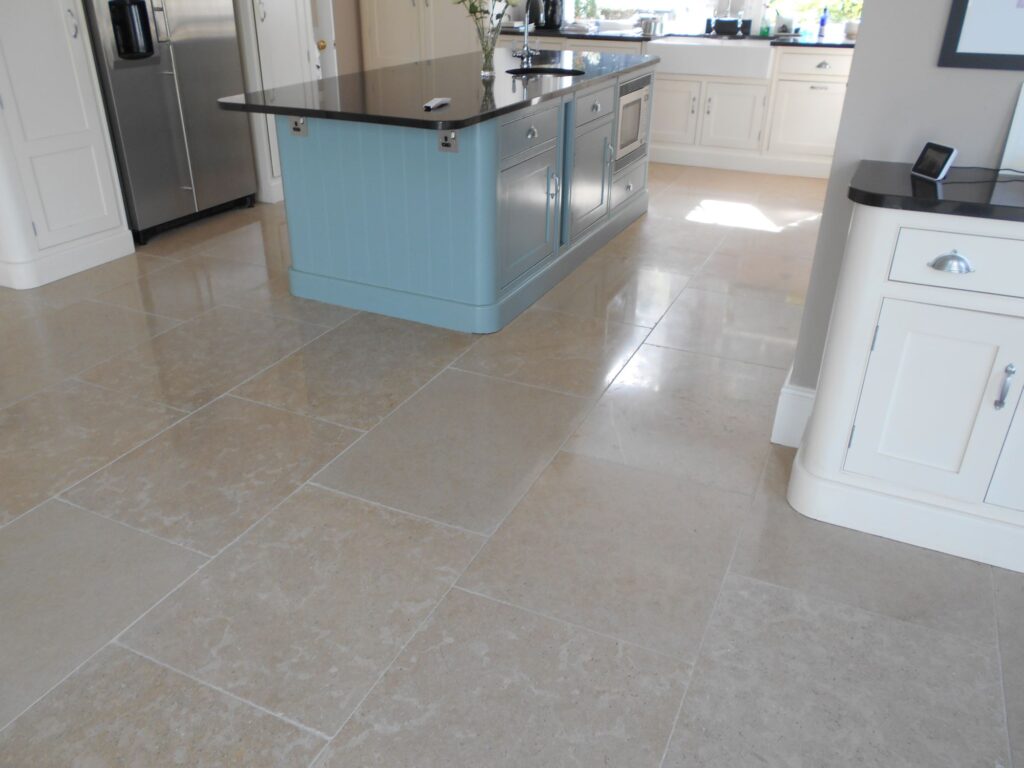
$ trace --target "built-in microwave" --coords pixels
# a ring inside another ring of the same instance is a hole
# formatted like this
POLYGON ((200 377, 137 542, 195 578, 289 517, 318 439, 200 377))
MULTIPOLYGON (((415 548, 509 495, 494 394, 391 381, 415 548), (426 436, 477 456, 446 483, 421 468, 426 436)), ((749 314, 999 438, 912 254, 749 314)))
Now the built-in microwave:
POLYGON ((650 74, 621 84, 619 90, 618 131, 616 150, 616 168, 624 167, 640 157, 646 155, 649 130, 651 98, 651 87, 652 79, 650 74))

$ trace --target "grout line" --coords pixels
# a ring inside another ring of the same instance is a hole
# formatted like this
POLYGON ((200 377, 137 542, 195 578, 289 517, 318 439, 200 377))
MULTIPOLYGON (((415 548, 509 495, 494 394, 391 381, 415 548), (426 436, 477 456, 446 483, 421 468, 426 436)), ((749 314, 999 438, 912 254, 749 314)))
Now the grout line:
POLYGON ((190 411, 155 400, 117 390, 104 385, 82 379, 76 374, 62 381, 61 384, 71 381, 90 387, 102 390, 119 396, 123 398, 133 400, 145 404, 154 405, 185 416, 190 415, 190 411))
POLYGON ((495 603, 519 610, 545 620, 550 621, 588 633, 622 645, 629 646, 652 654, 677 664, 688 665, 692 669, 695 663, 684 658, 605 632, 550 614, 535 610, 524 605, 485 594, 456 584, 452 589, 495 603))
MULTIPOLYGON (((727 566, 723 572, 719 588, 705 624, 694 658, 692 669, 682 696, 659 763, 659 768, 664 767, 674 735, 681 717, 687 696, 691 689, 698 671, 698 667, 707 637, 709 631, 718 610, 718 606, 728 578, 731 573, 734 560, 745 528, 751 522, 748 518, 738 529, 731 554, 727 566)), ((771 457, 770 451, 764 459, 755 489, 747 504, 746 517, 750 517, 755 502, 757 490, 761 485, 766 475, 771 457)))
POLYGON ((302 417, 329 426, 361 433, 365 433, 370 430, 332 421, 274 404, 243 396, 234 392, 234 390, 229 390, 224 396, 278 411, 289 415, 302 417))
POLYGON ((222 694, 261 712, 291 725, 309 734, 325 740, 330 739, 327 735, 318 730, 305 725, 282 713, 276 713, 252 701, 230 691, 196 677, 184 671, 150 656, 115 639, 108 644, 122 649, 173 673, 181 676, 197 684, 222 694))
POLYGON ((680 352, 705 358, 719 360, 757 367, 772 371, 786 371, 792 366, 792 362, 783 367, 778 367, 760 363, 712 354, 700 351, 691 350, 645 341, 644 346, 676 352, 680 352))
POLYGON ((449 367, 453 371, 483 378, 499 382, 523 386, 548 393, 576 399, 588 401, 592 399, 593 395, 581 395, 578 393, 573 393, 515 379, 511 379, 496 375, 457 367, 453 365, 449 367))
POLYGON ((419 521, 439 526, 470 535, 476 538, 490 538, 487 533, 476 531, 392 506, 339 489, 328 486, 313 480, 307 480, 305 485, 371 505, 387 511, 412 518, 419 521))
POLYGON ((113 523, 132 531, 146 536, 167 544, 184 549, 205 559, 209 559, 213 556, 181 543, 158 535, 149 531, 136 527, 117 519, 110 517, 89 509, 65 498, 57 497, 49 500, 65 504, 71 507, 102 520, 113 523))
POLYGON ((993 605, 993 612, 995 623, 995 647, 1000 676, 1000 691, 1002 695, 1004 710, 1004 724, 1006 739, 1007 754, 1009 761, 1009 768, 1014 768, 1015 764, 1012 741, 1010 737, 1009 718, 1010 709, 1006 693, 1005 674, 1005 669, 1003 661, 1001 634, 999 624, 999 616, 997 596, 998 592, 995 579, 995 569, 992 565, 988 567, 993 605))
MULTIPOLYGON (((124 311, 133 312, 176 323, 175 327, 189 321, 194 318, 188 318, 184 319, 158 313, 143 309, 139 309, 118 304, 95 297, 92 297, 77 303, 89 302, 124 311)), ((128 284, 121 285, 112 287, 111 289, 123 287, 128 284)))

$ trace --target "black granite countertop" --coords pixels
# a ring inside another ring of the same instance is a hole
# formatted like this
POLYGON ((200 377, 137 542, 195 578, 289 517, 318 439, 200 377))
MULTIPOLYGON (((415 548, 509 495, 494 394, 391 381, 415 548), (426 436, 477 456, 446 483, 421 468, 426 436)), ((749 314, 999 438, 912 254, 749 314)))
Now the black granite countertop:
MULTIPOLYGON (((531 28, 530 37, 539 37, 558 38, 580 40, 639 42, 648 42, 661 36, 642 35, 637 27, 636 31, 625 30, 621 32, 570 32, 557 29, 547 29, 541 28, 535 30, 531 28)), ((501 31, 501 35, 523 37, 523 32, 521 28, 517 30, 511 28, 501 31)))
POLYGON ((533 58, 534 66, 573 68, 584 70, 585 74, 573 77, 537 76, 526 79, 510 75, 505 71, 522 65, 506 48, 495 51, 496 78, 488 82, 481 80, 482 54, 474 53, 373 70, 221 98, 218 103, 226 110, 311 117, 444 130, 464 128, 615 77, 624 73, 651 67, 659 61, 658 57, 607 53, 562 51, 542 52, 533 58), (451 97, 451 105, 432 112, 423 111, 423 104, 435 97, 451 97))
MULTIPOLYGON (((808 48, 835 48, 850 49, 855 48, 855 42, 841 37, 827 37, 823 40, 819 40, 815 37, 784 37, 772 36, 764 37, 757 35, 724 37, 711 34, 669 34, 654 36, 643 35, 638 32, 617 32, 592 33, 566 32, 556 29, 540 29, 530 32, 530 37, 552 37, 576 40, 643 42, 675 37, 718 39, 726 39, 738 42, 755 41, 768 41, 772 46, 808 48)), ((522 30, 515 31, 510 29, 502 32, 503 35, 514 35, 522 38, 522 30)))
POLYGON ((911 176, 911 164, 874 161, 861 161, 849 189, 849 198, 854 202, 874 207, 1016 221, 1024 221, 1024 176, 997 175, 993 170, 966 168, 952 168, 944 182, 933 182, 911 176))

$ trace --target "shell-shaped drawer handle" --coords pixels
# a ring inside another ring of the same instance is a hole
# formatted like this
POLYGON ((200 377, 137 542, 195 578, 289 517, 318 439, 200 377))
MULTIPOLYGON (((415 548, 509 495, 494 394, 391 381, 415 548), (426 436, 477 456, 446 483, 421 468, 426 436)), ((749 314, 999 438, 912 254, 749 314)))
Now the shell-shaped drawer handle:
POLYGON ((591 111, 594 113, 599 113, 601 110, 601 106, 600 102, 594 102, 591 107, 591 111))
POLYGON ((527 139, 533 140, 537 138, 539 134, 538 129, 534 126, 530 126, 526 134, 527 139))
POLYGON ((829 70, 833 67, 827 60, 823 60, 818 64, 816 66, 817 69, 822 70, 829 70))
POLYGON ((975 269, 969 260, 955 249, 950 252, 942 255, 927 264, 928 266, 938 271, 954 274, 966 274, 975 272, 975 269))

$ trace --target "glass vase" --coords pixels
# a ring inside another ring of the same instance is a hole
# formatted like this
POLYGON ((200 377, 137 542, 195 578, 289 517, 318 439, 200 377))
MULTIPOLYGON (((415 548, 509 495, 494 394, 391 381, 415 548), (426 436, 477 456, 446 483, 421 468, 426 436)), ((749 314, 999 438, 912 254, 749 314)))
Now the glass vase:
POLYGON ((491 23, 489 19, 478 22, 477 31, 482 55, 481 76, 482 80, 492 80, 496 77, 494 62, 494 56, 500 31, 500 25, 491 23))

